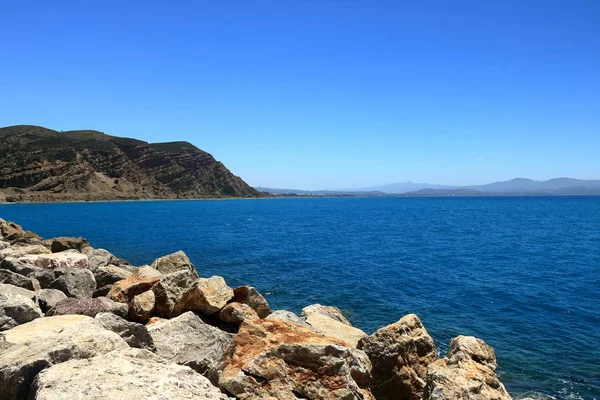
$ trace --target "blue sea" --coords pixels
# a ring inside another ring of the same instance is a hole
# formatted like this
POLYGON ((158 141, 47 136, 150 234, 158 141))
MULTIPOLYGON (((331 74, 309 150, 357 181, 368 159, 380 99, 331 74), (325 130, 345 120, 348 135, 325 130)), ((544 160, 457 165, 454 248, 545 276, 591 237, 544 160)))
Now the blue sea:
POLYGON ((447 350, 450 338, 460 334, 480 337, 495 348, 499 365, 498 371, 509 392, 516 398, 600 399, 600 197, 554 197, 366 198, 296 198, 255 200, 21 204, 0 205, 0 217, 14 221, 44 237, 65 236, 85 236, 94 247, 105 248, 136 265, 148 264, 161 255, 184 249, 202 276, 223 275, 230 286, 252 284, 267 297, 273 308, 297 312, 310 303, 337 305, 355 325, 370 333, 410 313, 417 313, 443 353, 447 350))

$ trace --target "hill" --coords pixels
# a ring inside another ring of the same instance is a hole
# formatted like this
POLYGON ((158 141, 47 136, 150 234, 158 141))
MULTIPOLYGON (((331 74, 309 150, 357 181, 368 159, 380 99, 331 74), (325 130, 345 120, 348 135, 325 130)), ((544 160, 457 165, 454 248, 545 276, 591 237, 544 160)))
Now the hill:
POLYGON ((600 193, 600 180, 584 180, 568 178, 556 178, 545 181, 539 181, 523 178, 516 178, 508 181, 496 182, 490 184, 469 186, 466 188, 488 193, 501 194, 596 194, 600 193))
POLYGON ((96 200, 220 198, 235 197, 259 197, 264 195, 230 172, 222 163, 215 160, 213 156, 186 142, 150 143, 135 139, 117 137, 91 130, 60 132, 37 126, 20 125, 0 128, 0 201, 55 201, 96 200))

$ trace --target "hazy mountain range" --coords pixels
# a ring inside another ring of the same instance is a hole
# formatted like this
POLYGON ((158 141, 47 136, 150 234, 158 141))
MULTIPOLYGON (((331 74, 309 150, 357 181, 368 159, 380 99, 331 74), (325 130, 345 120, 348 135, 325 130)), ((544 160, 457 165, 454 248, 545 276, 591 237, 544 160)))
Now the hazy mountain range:
POLYGON ((389 195, 393 194, 408 195, 430 195, 434 196, 467 195, 537 195, 586 194, 600 194, 600 180, 584 180, 569 178, 556 178, 545 181, 539 181, 523 178, 517 178, 510 180, 481 185, 456 186, 422 183, 404 182, 356 189, 338 190, 322 190, 312 191, 288 189, 277 189, 261 187, 255 188, 261 191, 275 194, 322 195, 389 195))

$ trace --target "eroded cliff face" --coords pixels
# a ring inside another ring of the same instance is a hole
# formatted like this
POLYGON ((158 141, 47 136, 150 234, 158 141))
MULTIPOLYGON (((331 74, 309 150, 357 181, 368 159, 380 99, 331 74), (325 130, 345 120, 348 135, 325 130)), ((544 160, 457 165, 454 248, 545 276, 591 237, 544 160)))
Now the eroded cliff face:
POLYGON ((0 129, 0 201, 50 201, 140 199, 176 199, 242 197, 259 197, 263 194, 248 185, 209 154, 186 142, 175 142, 151 144, 139 140, 109 136, 97 131, 79 131, 59 132, 36 126, 13 126, 0 129))

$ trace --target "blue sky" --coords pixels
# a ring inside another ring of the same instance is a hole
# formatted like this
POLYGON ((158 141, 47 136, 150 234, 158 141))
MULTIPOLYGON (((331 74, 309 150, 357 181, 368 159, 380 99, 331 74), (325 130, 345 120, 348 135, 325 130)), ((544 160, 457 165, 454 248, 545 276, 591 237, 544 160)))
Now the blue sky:
POLYGON ((261 1, 93 2, 89 1, 6 1, 0 4, 0 125, 33 124, 59 130, 94 129, 118 136, 136 137, 150 142, 186 140, 209 152, 252 185, 309 189, 362 187, 408 180, 448 184, 475 184, 520 177, 543 179, 561 176, 600 180, 600 0, 398 1, 261 1))

